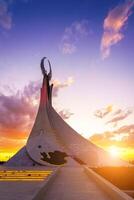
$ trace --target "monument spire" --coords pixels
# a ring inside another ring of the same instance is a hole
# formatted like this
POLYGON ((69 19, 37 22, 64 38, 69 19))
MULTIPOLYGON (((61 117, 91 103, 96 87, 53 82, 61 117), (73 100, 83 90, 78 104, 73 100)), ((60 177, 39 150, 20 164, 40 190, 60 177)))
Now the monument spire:
POLYGON ((41 91, 40 106, 42 107, 46 106, 47 102, 50 105, 52 105, 52 92, 53 84, 50 83, 52 76, 52 70, 50 61, 45 57, 44 56, 41 60, 41 61, 40 65, 43 76, 43 81, 41 91), (49 66, 49 73, 47 73, 47 71, 44 66, 44 61, 46 58, 49 66))

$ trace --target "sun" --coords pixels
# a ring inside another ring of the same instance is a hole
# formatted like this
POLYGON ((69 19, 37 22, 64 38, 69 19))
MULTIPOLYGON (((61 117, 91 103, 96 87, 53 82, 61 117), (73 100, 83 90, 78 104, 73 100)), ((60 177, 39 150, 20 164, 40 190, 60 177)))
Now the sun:
POLYGON ((120 151, 118 147, 114 146, 111 146, 111 148, 110 146, 108 150, 110 154, 114 157, 118 157, 120 155, 120 151))

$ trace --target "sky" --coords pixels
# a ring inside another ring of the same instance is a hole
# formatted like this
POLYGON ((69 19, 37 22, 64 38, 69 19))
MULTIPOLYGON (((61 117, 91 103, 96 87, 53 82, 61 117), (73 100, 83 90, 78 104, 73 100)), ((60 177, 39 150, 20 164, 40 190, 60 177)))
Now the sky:
POLYGON ((43 56, 48 57, 51 63, 53 72, 52 82, 54 82, 53 101, 53 106, 66 122, 71 125, 74 129, 85 137, 101 147, 126 159, 134 159, 134 95, 133 90, 134 80, 133 76, 134 72, 134 58, 133 54, 134 50, 134 0, 100 0, 76 0, 72 1, 68 0, 0 0, 0 160, 6 160, 17 151, 25 144, 31 129, 37 112, 42 78, 40 67, 40 61, 43 56))

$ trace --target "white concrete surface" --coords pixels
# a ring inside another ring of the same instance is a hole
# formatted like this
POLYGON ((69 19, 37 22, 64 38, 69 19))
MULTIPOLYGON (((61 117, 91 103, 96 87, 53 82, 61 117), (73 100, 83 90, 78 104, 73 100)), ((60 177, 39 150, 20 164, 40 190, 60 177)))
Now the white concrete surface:
POLYGON ((88 177, 84 171, 83 167, 62 167, 61 170, 55 180, 51 184, 49 188, 44 195, 44 198, 40 199, 43 200, 109 200, 110 198, 99 188, 95 182, 88 177))
POLYGON ((79 134, 68 125, 58 114, 54 109, 53 107, 49 107, 47 111, 49 120, 51 123, 56 134, 57 134, 57 138, 59 138, 62 142, 68 151, 73 155, 80 159, 88 165, 91 166, 127 166, 130 164, 129 163, 118 158, 112 156, 107 152, 102 149, 103 148, 98 147, 85 138, 79 134))

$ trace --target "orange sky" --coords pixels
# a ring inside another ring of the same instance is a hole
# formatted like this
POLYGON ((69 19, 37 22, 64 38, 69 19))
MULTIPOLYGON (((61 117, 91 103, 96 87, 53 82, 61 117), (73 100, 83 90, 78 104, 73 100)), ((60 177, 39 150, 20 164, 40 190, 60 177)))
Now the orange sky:
MULTIPOLYGON (((57 105, 56 101, 58 101, 57 94, 60 88, 69 87, 74 84, 72 80, 68 79, 68 80, 62 83, 58 80, 54 81, 55 85, 54 90, 54 94, 53 98, 54 100, 54 106, 63 119, 68 123, 78 132, 88 139, 90 139, 92 142, 111 153, 110 151, 112 147, 115 155, 127 160, 133 160, 134 158, 133 138, 134 126, 132 123, 133 121, 133 108, 124 108, 110 104, 105 106, 102 108, 90 111, 90 116, 86 109, 84 114, 82 109, 78 109, 82 114, 77 115, 69 110, 67 109, 62 109, 57 105), (88 118, 86 117, 88 113, 88 118)), ((5 97, 4 101, 10 102, 10 104, 4 106, 9 111, 5 114, 3 122, 1 126, 1 130, 3 133, 0 139, 0 160, 7 160, 13 155, 22 147, 25 145, 28 136, 33 125, 38 108, 39 96, 39 87, 37 82, 27 85, 19 94, 15 93, 14 95, 5 97), (31 87, 34 91, 31 92, 31 87)), ((64 88, 64 93, 66 90, 64 88)))

